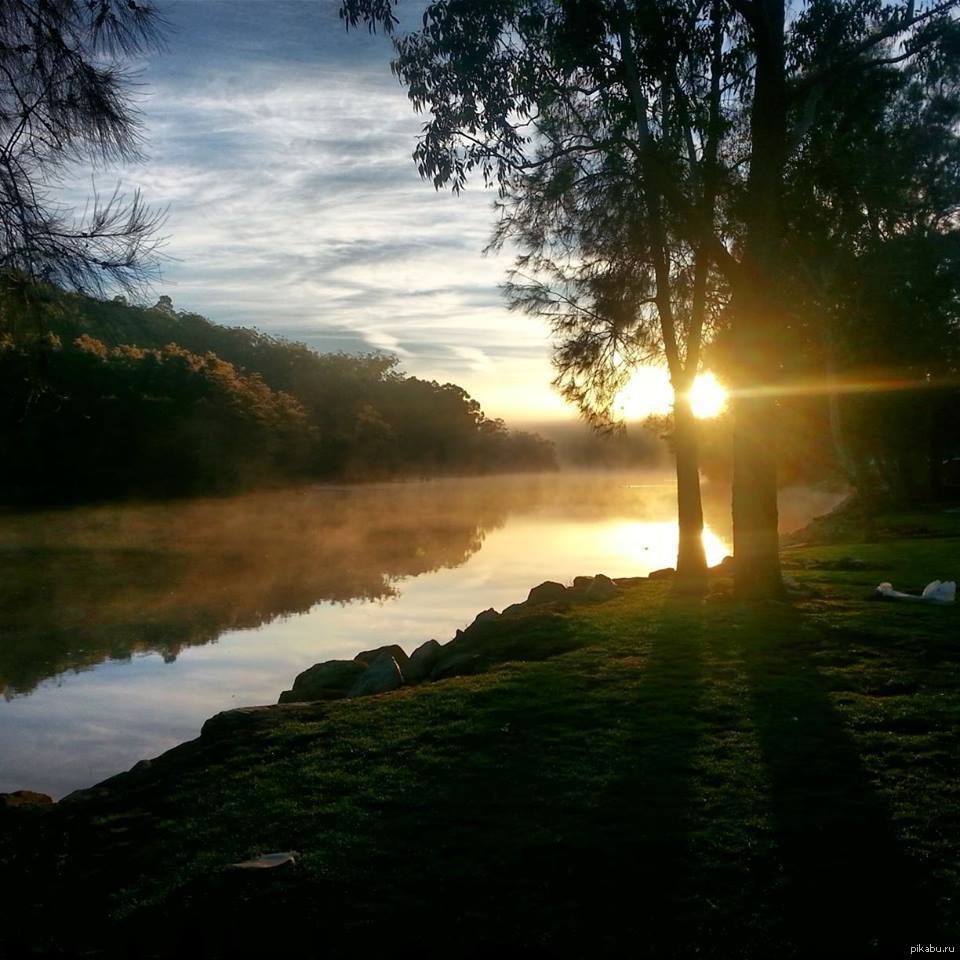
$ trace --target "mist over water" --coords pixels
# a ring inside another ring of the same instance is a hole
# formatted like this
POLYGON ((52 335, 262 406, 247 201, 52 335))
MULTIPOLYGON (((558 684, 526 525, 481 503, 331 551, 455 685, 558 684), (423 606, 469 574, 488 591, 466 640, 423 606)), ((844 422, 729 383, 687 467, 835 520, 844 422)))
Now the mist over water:
MULTIPOLYGON (((59 796, 113 774, 196 735, 207 716, 235 706, 273 702, 299 672, 318 660, 352 657, 362 649, 395 642, 409 651, 431 637, 445 642, 480 610, 522 600, 531 586, 548 578, 568 582, 578 574, 641 575, 674 562, 676 546, 674 487, 668 475, 632 472, 436 480, 422 483, 314 487, 229 498, 63 510, 0 516, 0 791, 29 788, 59 796)), ((729 491, 705 487, 706 549, 713 564, 730 550, 729 491)), ((782 496, 783 530, 798 527, 839 500, 838 493, 793 490, 782 496)))

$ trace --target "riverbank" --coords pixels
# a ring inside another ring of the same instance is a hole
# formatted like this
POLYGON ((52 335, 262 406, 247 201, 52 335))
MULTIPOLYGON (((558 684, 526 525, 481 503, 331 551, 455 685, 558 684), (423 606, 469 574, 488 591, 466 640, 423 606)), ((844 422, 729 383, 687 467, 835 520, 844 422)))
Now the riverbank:
POLYGON ((19 880, 0 905, 8 952, 30 949, 36 954, 228 957, 294 950, 305 956, 421 955, 486 956, 504 948, 534 956, 713 956, 717 957, 906 956, 912 943, 958 943, 960 660, 957 608, 868 602, 881 579, 911 590, 933 579, 955 579, 960 555, 960 514, 931 512, 827 529, 784 551, 784 565, 799 589, 792 603, 746 608, 729 599, 729 580, 717 575, 705 603, 671 598, 668 580, 639 581, 607 601, 539 610, 570 643, 548 660, 497 664, 487 672, 401 689, 383 695, 227 715, 198 738, 72 802, 8 813, 0 870, 19 880), (235 871, 227 866, 265 852, 296 850, 296 864, 264 871, 235 871))

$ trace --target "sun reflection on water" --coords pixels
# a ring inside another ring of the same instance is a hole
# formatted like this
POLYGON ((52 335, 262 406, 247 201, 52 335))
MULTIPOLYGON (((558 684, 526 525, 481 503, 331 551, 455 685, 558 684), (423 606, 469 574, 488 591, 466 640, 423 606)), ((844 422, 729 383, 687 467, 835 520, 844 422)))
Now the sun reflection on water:
MULTIPOLYGON (((628 521, 619 523, 609 528, 608 536, 611 552, 623 555, 625 567, 638 568, 642 567, 644 572, 662 568, 675 566, 678 546, 678 529, 675 521, 653 522, 628 521)), ((702 535, 708 566, 716 565, 731 552, 728 544, 707 525, 702 535)))

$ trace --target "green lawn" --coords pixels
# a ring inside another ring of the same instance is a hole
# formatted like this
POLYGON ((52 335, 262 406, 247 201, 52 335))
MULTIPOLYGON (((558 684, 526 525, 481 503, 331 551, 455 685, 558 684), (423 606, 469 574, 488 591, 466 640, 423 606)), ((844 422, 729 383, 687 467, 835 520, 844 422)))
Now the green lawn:
POLYGON ((19 880, 0 906, 7 943, 76 955, 217 957, 272 956, 290 949, 303 956, 495 956, 509 948, 519 956, 783 958, 908 956, 913 943, 960 946, 957 876, 960 859, 960 608, 867 602, 866 597, 881 579, 903 588, 960 575, 960 540, 953 515, 909 528, 872 527, 869 542, 850 541, 785 549, 786 571, 818 595, 789 603, 745 608, 729 598, 729 581, 717 580, 707 600, 673 599, 667 582, 646 582, 607 602, 560 613, 583 646, 543 662, 505 664, 479 676, 453 679, 366 699, 284 708, 189 744, 89 800, 25 818, 0 850, 0 869, 19 880), (252 875, 222 868, 263 851, 298 850, 298 865, 252 875), (867 564, 852 571, 809 567, 851 556, 867 564))

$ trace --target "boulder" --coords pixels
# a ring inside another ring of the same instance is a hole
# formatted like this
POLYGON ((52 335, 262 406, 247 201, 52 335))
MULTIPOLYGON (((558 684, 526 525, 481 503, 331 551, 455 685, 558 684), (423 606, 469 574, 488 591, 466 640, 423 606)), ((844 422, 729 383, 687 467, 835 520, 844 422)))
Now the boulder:
POLYGON ((592 580, 586 589, 585 594, 586 599, 591 602, 601 602, 606 601, 615 597, 620 593, 620 589, 612 579, 605 575, 601 574, 597 574, 592 580))
MULTIPOLYGON (((282 704, 241 707, 219 712, 205 721, 201 728, 200 736, 207 739, 216 738, 232 738, 239 734, 245 734, 254 729, 269 723, 278 716, 287 716, 299 719, 315 719, 323 715, 323 706, 309 702, 290 701, 282 704)), ((151 761, 141 761, 131 769, 130 773, 146 773, 153 765, 151 761)))
POLYGON ((732 575, 733 573, 734 558, 728 554, 721 560, 719 564, 709 568, 710 572, 715 574, 732 575))
POLYGON ((526 604, 522 602, 520 603, 515 603, 505 607, 501 614, 501 617, 512 617, 525 612, 528 608, 526 604))
POLYGON ((526 603, 531 606, 544 604, 566 599, 567 595, 567 588, 562 584, 552 581, 545 581, 530 590, 526 603))
POLYGON ((284 691, 280 697, 279 703, 303 702, 344 698, 361 675, 369 669, 368 664, 358 660, 333 660, 315 664, 297 676, 294 682, 292 690, 284 691))
POLYGON ((572 589, 579 592, 584 591, 589 587, 593 580, 593 577, 585 576, 578 576, 574 578, 572 589))
POLYGON ((415 650, 410 657, 407 668, 403 672, 408 683, 418 683, 428 678, 435 666, 441 654, 442 647, 434 638, 427 641, 415 650))
POLYGON ((653 571, 649 575, 648 579, 653 580, 668 579, 674 577, 676 573, 675 568, 669 567, 653 571))
POLYGON ((431 680, 440 680, 453 677, 473 675, 484 672, 490 666, 483 656, 478 653, 463 652, 443 659, 435 668, 431 676, 431 680))
POLYGON ((500 618, 500 613, 493 608, 489 608, 478 613, 470 625, 471 627, 479 623, 496 620, 500 618))
POLYGON ((388 654, 396 661, 402 672, 405 676, 409 661, 409 657, 399 645, 394 644, 384 646, 371 650, 362 652, 356 655, 355 660, 360 661, 368 665, 372 665, 382 654, 388 654))
POLYGON ((366 696, 390 691, 398 688, 403 685, 404 680, 402 672, 394 657, 387 653, 383 653, 365 670, 352 686, 347 694, 347 698, 366 696))
POLYGON ((542 606, 527 610, 523 616, 497 618, 475 624, 440 648, 437 662, 431 674, 433 680, 481 672, 501 663, 512 661, 528 661, 543 660, 579 646, 579 638, 572 629, 567 618, 555 612, 547 612, 542 606))

